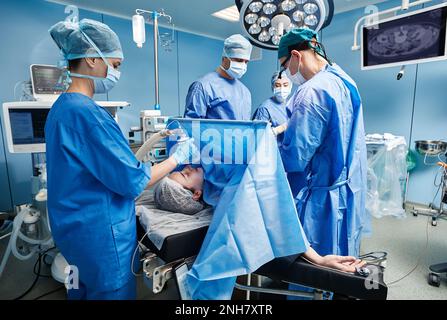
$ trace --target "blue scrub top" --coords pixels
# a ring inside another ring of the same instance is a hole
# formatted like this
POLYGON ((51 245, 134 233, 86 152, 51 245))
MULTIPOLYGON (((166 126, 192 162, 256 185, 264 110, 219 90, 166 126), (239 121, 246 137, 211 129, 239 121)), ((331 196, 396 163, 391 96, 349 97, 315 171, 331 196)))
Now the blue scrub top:
POLYGON ((111 115, 87 96, 77 93, 63 93, 54 104, 47 118, 45 129, 48 188, 48 210, 53 238, 69 264, 77 266, 80 280, 88 291, 104 291, 115 290, 122 287, 132 279, 131 260, 136 244, 136 222, 134 200, 144 189, 150 179, 150 169, 136 159, 118 125, 111 115))
POLYGON ((189 118, 219 119, 226 120, 250 120, 251 116, 251 94, 247 87, 242 82, 237 79, 230 80, 223 77, 214 71, 205 75, 190 86, 186 99, 186 103, 184 117, 189 118))
MULTIPOLYGON (((288 117, 287 113, 286 104, 277 101, 275 97, 271 97, 265 101, 258 107, 253 116, 253 120, 261 120, 270 122, 273 128, 281 125, 288 122, 288 117)), ((280 146, 283 140, 284 134, 283 133, 277 136, 278 145, 280 146)))

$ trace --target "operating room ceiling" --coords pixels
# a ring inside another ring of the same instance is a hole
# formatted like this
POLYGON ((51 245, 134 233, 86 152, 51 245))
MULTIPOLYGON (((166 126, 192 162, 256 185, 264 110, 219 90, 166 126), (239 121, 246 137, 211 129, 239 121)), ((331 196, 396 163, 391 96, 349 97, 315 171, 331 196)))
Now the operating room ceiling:
MULTIPOLYGON (((173 21, 177 29, 188 32, 213 38, 223 39, 232 34, 241 32, 241 28, 238 22, 231 22, 220 19, 213 16, 211 14, 235 4, 234 0, 125 0, 53 0, 45 0, 52 2, 75 5, 81 8, 125 18, 130 18, 134 13, 136 8, 151 10, 156 10, 163 9, 173 17, 173 21)), ((378 3, 389 0, 334 0, 336 14, 378 3)))

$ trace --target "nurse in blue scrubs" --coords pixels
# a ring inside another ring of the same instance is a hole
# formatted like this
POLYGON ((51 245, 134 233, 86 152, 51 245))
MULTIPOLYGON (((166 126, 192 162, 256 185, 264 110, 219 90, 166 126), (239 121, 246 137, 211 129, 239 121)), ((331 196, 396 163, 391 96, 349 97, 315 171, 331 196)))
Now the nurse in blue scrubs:
POLYGON ((136 284, 131 268, 132 257, 137 244, 134 199, 146 188, 159 180, 197 152, 192 140, 179 145, 175 153, 164 162, 151 168, 137 161, 117 123, 107 111, 95 103, 92 96, 96 93, 107 93, 118 81, 120 76, 119 67, 124 57, 118 37, 107 25, 91 20, 85 19, 77 23, 63 21, 54 25, 49 32, 69 64, 69 75, 71 83, 67 91, 61 95, 51 108, 46 123, 45 130, 48 183, 48 210, 52 234, 57 246, 74 271, 68 294, 69 299, 136 299, 136 284))
POLYGON ((279 79, 279 72, 275 72, 272 77, 271 82, 272 86, 273 96, 266 100, 258 107, 253 116, 253 120, 261 120, 270 122, 272 127, 277 134, 278 146, 282 145, 283 133, 287 127, 288 117, 286 104, 292 89, 292 84, 288 78, 284 75, 279 79))
POLYGON ((193 82, 189 88, 187 96, 184 117, 189 118, 217 119, 226 120, 245 120, 247 121, 251 119, 251 94, 247 87, 239 80, 247 72, 247 66, 251 56, 252 46, 249 41, 239 34, 231 36, 224 41, 224 46, 221 65, 214 71, 193 82))

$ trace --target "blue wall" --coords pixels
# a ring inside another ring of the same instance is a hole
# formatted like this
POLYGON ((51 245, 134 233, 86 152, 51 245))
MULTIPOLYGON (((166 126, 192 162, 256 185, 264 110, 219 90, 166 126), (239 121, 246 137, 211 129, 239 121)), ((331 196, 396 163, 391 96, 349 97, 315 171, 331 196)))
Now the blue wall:
MULTIPOLYGON (((60 59, 59 52, 48 33, 49 27, 59 21, 65 19, 64 6, 40 0, 0 0, 0 40, 2 44, 0 59, 2 66, 0 78, 0 103, 14 101, 13 89, 17 82, 29 79, 29 65, 34 63, 55 64, 60 59)), ((116 87, 108 95, 96 96, 96 100, 125 100, 131 102, 131 107, 119 111, 119 124, 126 137, 131 126, 139 126, 139 111, 145 109, 152 109, 154 103, 153 34, 151 26, 147 25, 146 43, 141 50, 132 41, 131 21, 101 14, 80 10, 80 18, 89 18, 105 22, 118 34, 121 40, 125 57, 122 67, 122 78, 116 87)), ((159 54, 160 88, 160 104, 164 115, 183 115, 184 103, 189 85, 197 78, 215 69, 220 63, 222 48, 222 41, 216 40, 182 32, 176 32, 175 41, 171 52, 166 52, 161 46, 159 54)), ((3 127, 0 142, 0 210, 9 210, 14 205, 30 202, 31 155, 10 154, 4 144, 3 127)), ((253 105, 257 106, 270 95, 270 77, 275 67, 276 58, 274 52, 265 52, 263 61, 258 61, 249 66, 247 76, 243 80, 253 93, 253 105)))
MULTIPOLYGON (((414 141, 420 139, 445 139, 447 131, 443 126, 447 117, 447 91, 444 87, 447 70, 447 62, 439 62, 407 67, 405 77, 399 81, 395 80, 399 68, 365 71, 360 71, 360 53, 351 51, 355 21, 365 14, 362 9, 336 15, 332 23, 322 34, 324 43, 331 58, 345 69, 357 82, 363 98, 366 132, 371 133, 391 132, 396 135, 404 135, 413 148, 414 141), (412 122, 413 107, 415 116, 412 122)), ((55 64, 59 58, 59 54, 47 31, 51 25, 65 18, 64 7, 41 0, 1 0, 0 5, 1 50, 2 74, 0 78, 0 103, 14 101, 13 90, 17 82, 29 79, 28 66, 33 63, 55 64)), ((223 42, 183 32, 176 32, 176 40, 170 53, 160 47, 160 99, 163 113, 169 115, 182 115, 187 90, 192 81, 217 67, 220 61, 223 42)), ((147 26, 147 43, 139 50, 131 39, 131 21, 80 10, 81 18, 90 18, 103 21, 111 26, 121 39, 125 55, 122 78, 117 87, 106 96, 96 98, 100 100, 128 100, 132 106, 120 111, 119 115, 121 128, 126 136, 131 126, 139 125, 139 110, 152 108, 154 101, 152 34, 151 26, 147 26)), ((14 204, 30 202, 30 186, 31 166, 30 155, 10 154, 4 144, 3 129, 0 141, 0 210, 10 209, 14 204)), ((252 92, 253 109, 270 95, 270 76, 277 67, 276 52, 263 50, 263 60, 250 63, 247 73, 243 80, 252 92)), ((411 174, 408 196, 409 200, 425 203, 431 201, 435 191, 432 181, 437 168, 424 166, 419 155, 417 169, 411 174)), ((380 9, 398 5, 401 1, 395 0, 379 5, 380 9)))
MULTIPOLYGON (((364 8, 335 16, 331 25, 323 31, 323 41, 330 57, 355 79, 363 99, 365 124, 366 133, 382 133, 387 132, 397 135, 405 136, 410 146, 414 150, 414 141, 430 139, 447 139, 447 129, 445 125, 447 118, 447 92, 445 84, 447 79, 447 62, 435 62, 417 65, 407 66, 404 78, 399 81, 395 80, 400 67, 366 71, 360 71, 360 51, 352 52, 354 25, 359 18, 365 15, 364 8), (414 107, 414 118, 412 122, 413 105, 414 107)), ((437 168, 424 166, 422 156, 418 156, 418 166, 411 174, 408 189, 408 200, 423 203, 431 202, 436 191, 433 182, 437 168)), ((394 0, 379 5, 380 10, 400 5, 402 1, 394 0)), ((433 1, 434 4, 441 1, 433 1)))

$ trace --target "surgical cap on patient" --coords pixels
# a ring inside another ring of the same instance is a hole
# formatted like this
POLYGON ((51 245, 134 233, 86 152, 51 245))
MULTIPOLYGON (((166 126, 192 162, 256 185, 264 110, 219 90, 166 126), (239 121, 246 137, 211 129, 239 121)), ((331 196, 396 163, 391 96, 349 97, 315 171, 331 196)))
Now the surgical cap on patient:
POLYGON ((225 39, 224 43, 223 56, 230 58, 235 58, 247 60, 250 60, 252 50, 252 46, 250 42, 246 38, 239 34, 235 34, 225 39))
POLYGON ((168 211, 192 215, 204 209, 204 204, 199 201, 195 201, 193 198, 193 193, 185 188, 177 182, 167 177, 166 177, 160 181, 155 188, 154 193, 154 198, 157 208, 168 211))
POLYGON ((49 30, 51 36, 61 51, 66 60, 71 60, 90 57, 93 58, 100 58, 99 54, 92 46, 81 31, 82 30, 94 43, 103 54, 105 58, 124 58, 122 48, 118 37, 114 31, 107 25, 97 21, 88 19, 84 19, 79 22, 61 21, 52 26, 49 30))

